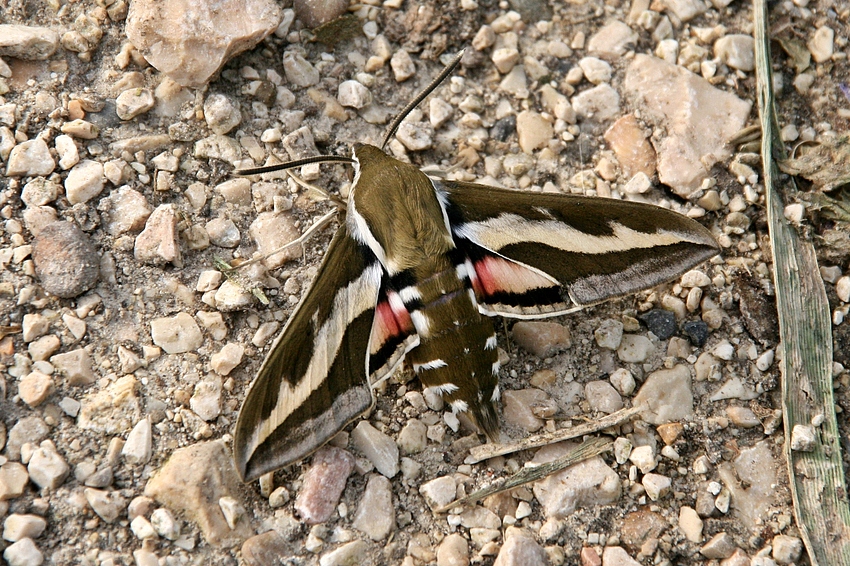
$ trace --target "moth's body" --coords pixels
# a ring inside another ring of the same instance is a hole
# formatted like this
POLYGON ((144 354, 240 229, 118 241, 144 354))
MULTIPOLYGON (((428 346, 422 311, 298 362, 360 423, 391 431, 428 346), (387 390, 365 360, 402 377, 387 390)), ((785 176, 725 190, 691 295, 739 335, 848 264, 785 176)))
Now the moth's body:
POLYGON ((353 238, 369 246, 388 274, 388 292, 393 299, 376 312, 376 333, 387 325, 399 324, 401 329, 415 332, 419 342, 407 353, 406 358, 423 385, 442 395, 456 412, 467 412, 490 438, 494 438, 498 423, 493 402, 498 399, 498 355, 495 332, 491 320, 480 314, 464 257, 457 253, 445 207, 432 181, 417 168, 389 157, 375 146, 360 145, 355 148, 356 176, 349 198, 346 227, 353 238), (405 186, 405 191, 388 193, 380 189, 387 186, 405 186))
POLYGON ((349 197, 345 222, 335 234, 313 283, 271 349, 245 399, 234 433, 234 453, 238 471, 247 481, 306 457, 373 405, 373 386, 407 359, 425 387, 438 392, 458 412, 466 411, 491 439, 497 431, 498 357, 491 317, 538 318, 573 312, 587 305, 622 296, 668 281, 717 253, 717 245, 709 232, 695 221, 651 205, 607 199, 506 190, 453 181, 434 182, 416 168, 393 159, 374 146, 359 145, 354 148, 355 179, 349 197))

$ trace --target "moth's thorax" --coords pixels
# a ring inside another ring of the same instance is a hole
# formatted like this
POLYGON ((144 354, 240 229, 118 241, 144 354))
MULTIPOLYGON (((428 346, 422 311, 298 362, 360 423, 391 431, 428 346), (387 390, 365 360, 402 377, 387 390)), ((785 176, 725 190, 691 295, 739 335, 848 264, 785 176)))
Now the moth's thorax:
POLYGON ((431 180, 417 168, 392 158, 376 147, 363 144, 355 149, 356 170, 355 181, 350 192, 347 213, 347 225, 353 237, 359 241, 368 245, 391 274, 420 265, 428 258, 442 255, 454 248, 445 211, 440 203, 431 180))

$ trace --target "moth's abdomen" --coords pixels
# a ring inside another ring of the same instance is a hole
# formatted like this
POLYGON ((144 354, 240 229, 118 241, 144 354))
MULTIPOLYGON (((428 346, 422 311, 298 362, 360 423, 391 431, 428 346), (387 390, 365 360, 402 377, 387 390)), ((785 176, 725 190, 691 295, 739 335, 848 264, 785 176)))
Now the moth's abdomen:
POLYGON ((408 353, 407 358, 424 387, 437 391, 455 412, 467 412, 490 438, 494 438, 499 427, 493 402, 498 399, 498 375, 499 365, 495 334, 490 318, 481 316, 468 279, 459 277, 457 269, 445 258, 439 258, 430 275, 404 290, 399 291, 409 309, 414 327, 420 339, 420 344, 408 353))

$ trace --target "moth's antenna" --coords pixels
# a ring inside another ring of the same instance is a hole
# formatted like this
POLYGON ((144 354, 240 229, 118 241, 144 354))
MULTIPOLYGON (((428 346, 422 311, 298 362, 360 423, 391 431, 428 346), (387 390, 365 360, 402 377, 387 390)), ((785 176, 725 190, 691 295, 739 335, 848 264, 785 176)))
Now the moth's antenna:
POLYGON ((253 175, 280 171, 299 167, 315 163, 326 163, 330 162, 347 163, 354 163, 353 159, 345 156, 327 155, 320 155, 283 163, 252 168, 235 170, 232 174, 243 176, 253 175))
POLYGON ((386 134, 380 149, 385 147, 389 140, 395 133, 402 122, 412 110, 416 107, 451 74, 460 62, 465 50, 461 50, 433 81, 403 109, 395 118, 386 134))

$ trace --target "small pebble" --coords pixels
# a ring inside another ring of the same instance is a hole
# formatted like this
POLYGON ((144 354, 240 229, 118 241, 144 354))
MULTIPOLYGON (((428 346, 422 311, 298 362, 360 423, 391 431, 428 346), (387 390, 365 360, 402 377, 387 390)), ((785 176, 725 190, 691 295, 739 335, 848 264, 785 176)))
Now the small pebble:
POLYGON ((233 369, 241 363, 244 353, 244 347, 240 344, 232 343, 228 343, 218 352, 211 357, 210 361, 210 365, 213 370, 220 375, 225 376, 229 374, 233 369))
POLYGON ((189 402, 190 407, 194 413, 204 421, 212 421, 218 417, 221 413, 222 381, 221 377, 215 375, 211 375, 199 381, 195 386, 193 394, 189 402))
POLYGON ((25 538, 36 539, 43 533, 46 528, 47 524, 46 520, 38 515, 14 513, 5 518, 2 538, 7 541, 16 542, 25 538))
POLYGON ((795 451, 808 452, 813 452, 817 445, 817 434, 814 426, 810 425, 795 424, 792 430, 791 441, 791 449, 795 451))
POLYGON ((382 475, 374 474, 369 477, 366 488, 360 501, 352 523, 353 527, 369 536, 374 541, 380 541, 389 536, 395 529, 396 524, 392 493, 391 481, 382 475))
POLYGON ((215 134, 222 135, 226 134, 241 123, 242 118, 238 103, 228 96, 220 93, 213 93, 208 96, 204 102, 204 117, 208 126, 215 134))
POLYGON ((69 474, 70 468, 63 457, 56 450, 56 448, 51 441, 44 441, 33 453, 27 466, 27 470, 31 481, 41 488, 56 489, 63 483, 69 474))
POLYGON ((427 504, 433 509, 444 506, 453 501, 457 495, 457 485, 455 479, 451 476, 443 476, 429 481, 421 485, 419 489, 420 494, 424 497, 427 504))
POLYGON ((800 558, 802 554, 803 548, 802 540, 798 537, 780 534, 773 537, 771 544, 773 549, 771 554, 778 564, 789 565, 797 562, 800 558))
POLYGON ((642 314, 638 317, 659 340, 666 340, 673 336, 677 329, 675 313, 668 311, 670 310, 654 309, 642 314))
POLYGON ((6 176, 46 176, 51 174, 55 168, 55 162, 45 141, 40 138, 23 142, 14 146, 8 158, 6 172, 6 176))
POLYGON ((817 29, 808 43, 808 47, 811 53, 812 57, 816 63, 822 63, 827 61, 832 58, 834 51, 834 44, 835 34, 834 30, 826 26, 822 26, 817 29))
POLYGON ((642 484, 646 490, 646 492, 652 501, 657 501, 665 496, 670 492, 672 484, 671 478, 658 474, 650 473, 643 476, 642 484))
POLYGON ((690 321, 683 324, 682 329, 683 332, 694 346, 700 347, 704 346, 708 339, 709 335, 708 325, 702 321, 690 321))
POLYGON ((405 49, 400 49, 393 54, 390 63, 396 82, 402 82, 412 77, 416 72, 416 67, 409 53, 405 49))
POLYGON ((621 343, 617 351, 618 357, 621 361, 631 363, 641 363, 647 360, 650 355, 655 351, 655 347, 647 337, 641 335, 627 334, 622 337, 621 343))
POLYGON ((319 566, 349 566, 367 563, 367 553, 369 548, 366 542, 362 540, 357 540, 347 543, 332 551, 325 554, 320 557, 319 562, 319 566))
POLYGON ((541 321, 521 321, 514 324, 511 331, 513 339, 524 349, 541 358, 549 357, 560 351, 567 349, 571 344, 569 328, 557 323, 541 321))
POLYGON ((551 123, 538 113, 530 111, 522 111, 517 115, 516 122, 516 126, 520 147, 524 153, 531 153, 546 146, 555 134, 551 123))
POLYGON ((700 554, 707 558, 720 560, 728 558, 733 554, 737 546, 731 536, 727 532, 722 532, 717 534, 700 549, 700 554))
POLYGON ((100 162, 89 160, 83 160, 74 166, 68 174, 64 183, 66 197, 71 204, 85 203, 101 193, 105 185, 104 167, 100 162))
POLYGON ((390 479, 399 472, 399 447, 393 439, 375 428, 367 421, 363 420, 358 423, 351 435, 352 442, 359 452, 366 456, 379 472, 390 479))
POLYGON ((126 441, 122 450, 122 454, 129 465, 133 466, 145 464, 149 461, 152 455, 152 439, 151 422, 149 418, 144 418, 137 423, 128 435, 126 441))
POLYGON ((714 47, 714 56, 724 63, 732 68, 747 72, 753 71, 755 67, 754 48, 754 40, 750 35, 736 34, 730 34, 722 37, 715 42, 714 47))
POLYGON ((203 342, 203 336, 197 324, 191 315, 182 312, 172 317, 154 319, 151 323, 151 336, 154 343, 170 354, 183 353, 197 350, 203 342))
POLYGON ((115 113, 123 120, 130 120, 140 115, 145 113, 154 107, 155 101, 153 92, 145 88, 132 88, 121 92, 115 100, 116 104, 115 113))
POLYGON ((338 91, 337 99, 342 106, 358 109, 362 108, 372 103, 372 95, 368 88, 356 80, 348 80, 340 83, 338 91))
POLYGON ((595 57, 583 57, 578 63, 588 81, 594 84, 606 83, 610 82, 612 75, 612 67, 605 61, 595 57))
POLYGON ((140 262, 152 265, 163 265, 169 263, 176 265, 181 264, 181 252, 177 227, 179 215, 174 204, 162 204, 157 207, 147 220, 144 230, 136 237, 134 245, 134 258, 140 262))
POLYGON ((40 566, 44 560, 42 553, 30 538, 23 538, 9 546, 3 551, 3 556, 9 566, 40 566))

